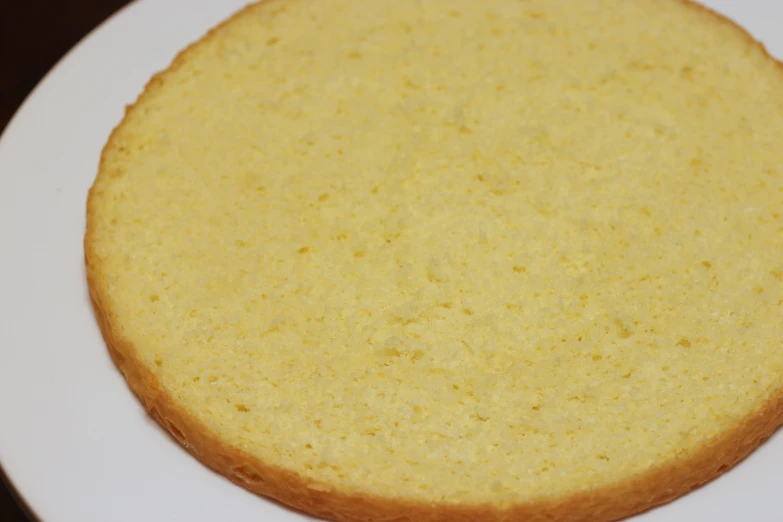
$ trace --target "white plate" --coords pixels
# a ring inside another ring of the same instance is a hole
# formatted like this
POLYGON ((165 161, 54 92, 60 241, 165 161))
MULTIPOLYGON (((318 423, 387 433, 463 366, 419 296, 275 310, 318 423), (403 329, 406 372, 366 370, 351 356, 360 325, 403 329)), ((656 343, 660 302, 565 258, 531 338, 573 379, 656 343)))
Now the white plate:
MULTIPOLYGON (((201 466, 149 419, 110 361, 91 310, 84 276, 82 241, 85 224, 85 197, 96 172, 99 153, 110 131, 121 119, 124 105, 133 101, 153 72, 166 67, 177 51, 244 4, 244 0, 143 0, 121 11, 76 47, 34 91, 0 139, 0 431, 0 463, 33 511, 45 522, 300 521, 308 518, 250 494, 201 466)), ((633 519, 642 522, 690 522, 696 520, 762 522, 783 521, 783 433, 779 433, 739 466, 708 485, 668 505, 633 519)), ((711 0, 706 3, 744 25, 776 55, 783 58, 783 3, 779 0, 711 0)))

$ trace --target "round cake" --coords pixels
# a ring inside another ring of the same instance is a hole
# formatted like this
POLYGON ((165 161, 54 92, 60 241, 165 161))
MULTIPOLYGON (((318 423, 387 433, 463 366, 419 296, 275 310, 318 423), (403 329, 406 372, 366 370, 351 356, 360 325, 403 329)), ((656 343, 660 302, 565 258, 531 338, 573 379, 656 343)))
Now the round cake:
POLYGON ((155 76, 110 137, 88 200, 85 251, 90 292, 111 356, 149 412, 200 461, 244 487, 320 517, 338 521, 608 521, 632 514, 682 495, 728 469, 770 436, 783 418, 783 69, 745 31, 699 5, 678 0, 268 0, 246 8, 181 53, 167 70, 155 76))

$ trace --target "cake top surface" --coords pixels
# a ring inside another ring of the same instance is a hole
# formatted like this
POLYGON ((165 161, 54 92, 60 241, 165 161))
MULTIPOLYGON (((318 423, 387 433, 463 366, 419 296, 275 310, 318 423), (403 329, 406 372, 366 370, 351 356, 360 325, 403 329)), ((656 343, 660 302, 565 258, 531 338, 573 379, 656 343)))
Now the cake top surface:
POLYGON ((109 143, 93 193, 89 241, 99 285, 115 329, 179 405, 232 447, 338 489, 432 501, 505 504, 557 497, 618 482, 691 456, 780 393, 783 370, 783 261, 779 253, 783 242, 783 72, 741 32, 702 10, 678 1, 419 0, 269 0, 244 11, 190 49, 150 86, 109 143))

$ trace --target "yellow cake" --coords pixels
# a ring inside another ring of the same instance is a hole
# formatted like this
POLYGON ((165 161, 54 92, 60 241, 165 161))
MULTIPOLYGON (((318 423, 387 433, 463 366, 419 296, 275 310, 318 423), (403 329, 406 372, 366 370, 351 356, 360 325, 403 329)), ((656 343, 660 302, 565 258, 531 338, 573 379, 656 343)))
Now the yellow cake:
POLYGON ((680 495, 727 470, 783 423, 783 69, 741 29, 700 6, 677 0, 269 0, 246 8, 180 54, 167 70, 155 76, 108 141, 89 200, 85 247, 89 288, 111 355, 147 408, 196 458, 242 486, 321 517, 341 521, 604 521, 626 516, 680 495))

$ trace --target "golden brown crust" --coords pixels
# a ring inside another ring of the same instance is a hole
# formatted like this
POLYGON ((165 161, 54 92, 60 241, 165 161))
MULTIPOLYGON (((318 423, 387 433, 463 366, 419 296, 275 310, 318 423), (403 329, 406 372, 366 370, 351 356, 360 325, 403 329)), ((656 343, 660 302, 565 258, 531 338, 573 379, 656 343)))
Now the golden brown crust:
MULTIPOLYGON (((505 509, 490 505, 433 504, 366 495, 360 492, 334 490, 329 484, 310 481, 290 470, 267 464, 253 456, 226 444, 196 418, 180 408, 160 384, 153 372, 139 360, 134 347, 114 333, 116 324, 111 310, 105 305, 106 285, 92 241, 95 224, 95 184, 89 194, 87 204, 87 228, 84 241, 88 285, 96 316, 113 360, 149 413, 177 439, 190 453, 207 466, 248 490, 277 500, 313 515, 340 522, 377 521, 397 522, 414 521, 434 522, 485 521, 582 521, 607 522, 638 513, 676 498, 696 488, 731 468, 766 440, 783 424, 783 389, 758 411, 748 415, 732 429, 693 454, 647 472, 624 482, 560 498, 511 506, 505 509)), ((102 152, 98 178, 104 175, 107 152, 117 146, 119 130, 137 105, 164 82, 167 74, 180 66, 196 46, 213 38, 218 31, 249 11, 269 4, 274 0, 266 0, 262 3, 248 6, 214 28, 200 40, 179 53, 168 69, 153 76, 136 102, 126 108, 126 117, 114 130, 102 152)), ((691 0, 680 0, 686 5, 702 12, 717 23, 728 24, 751 45, 755 46, 783 72, 783 64, 772 57, 764 46, 733 21, 691 0)))

